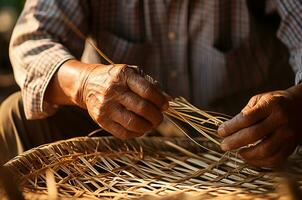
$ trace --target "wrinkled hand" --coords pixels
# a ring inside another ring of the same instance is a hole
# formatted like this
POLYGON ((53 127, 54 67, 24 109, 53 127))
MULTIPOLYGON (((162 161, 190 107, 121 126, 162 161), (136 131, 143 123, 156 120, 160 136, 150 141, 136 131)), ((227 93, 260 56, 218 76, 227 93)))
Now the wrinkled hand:
POLYGON ((286 90, 282 91, 275 91, 257 95, 251 98, 248 104, 237 116, 221 125, 218 130, 218 134, 225 138, 220 147, 225 151, 229 151, 241 148, 239 151, 239 153, 246 162, 252 165, 260 167, 275 167, 282 163, 295 149, 296 145, 301 141, 302 131, 302 100, 294 93, 290 90, 286 90), (255 144, 257 145, 247 148, 242 148, 250 144, 255 144))
POLYGON ((141 76, 132 68, 125 65, 102 65, 89 70, 82 77, 77 103, 82 107, 87 108, 90 115, 101 127, 115 136, 121 139, 126 139, 140 136, 149 131, 160 124, 163 118, 162 111, 168 108, 168 102, 164 95, 157 87, 146 80, 141 76))

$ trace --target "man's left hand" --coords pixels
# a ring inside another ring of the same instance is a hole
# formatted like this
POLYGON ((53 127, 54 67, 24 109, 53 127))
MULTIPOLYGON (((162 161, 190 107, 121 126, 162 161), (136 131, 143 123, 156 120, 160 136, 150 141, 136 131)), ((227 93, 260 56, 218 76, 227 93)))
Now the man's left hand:
POLYGON ((249 164, 260 167, 276 167, 284 161, 295 149, 299 142, 301 142, 302 132, 302 103, 301 94, 302 96, 301 84, 285 90, 270 92, 257 95, 251 98, 249 102, 243 110, 236 116, 232 119, 224 123, 219 127, 218 132, 220 136, 225 137, 220 147, 225 151, 235 150, 240 148, 239 153, 242 158, 249 164), (251 144, 256 144, 249 147, 247 146, 251 144))

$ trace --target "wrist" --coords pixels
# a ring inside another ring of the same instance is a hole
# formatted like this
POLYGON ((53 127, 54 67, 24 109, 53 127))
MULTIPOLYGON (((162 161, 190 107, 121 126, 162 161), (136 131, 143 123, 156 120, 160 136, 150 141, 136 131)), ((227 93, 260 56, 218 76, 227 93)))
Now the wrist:
POLYGON ((87 108, 86 105, 86 92, 87 82, 93 70, 100 66, 99 64, 93 64, 95 65, 91 65, 83 67, 80 72, 78 78, 77 84, 74 85, 73 91, 70 96, 72 100, 76 105, 85 109, 87 108))
POLYGON ((84 108, 86 107, 82 104, 82 100, 79 99, 82 88, 82 84, 83 80, 87 75, 91 68, 94 68, 98 64, 88 64, 75 60, 69 60, 62 65, 51 81, 46 91, 45 99, 48 103, 58 105, 58 106, 65 105, 74 105, 79 106, 84 108))

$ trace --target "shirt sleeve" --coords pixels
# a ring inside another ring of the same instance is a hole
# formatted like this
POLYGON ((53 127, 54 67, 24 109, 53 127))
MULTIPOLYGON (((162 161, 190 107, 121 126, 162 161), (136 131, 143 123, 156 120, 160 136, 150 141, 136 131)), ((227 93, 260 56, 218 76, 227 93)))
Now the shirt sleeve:
POLYGON ((21 89, 26 117, 32 119, 44 118, 52 114, 56 111, 56 106, 47 104, 43 99, 48 84, 59 67, 66 61, 73 58, 80 58, 83 51, 85 42, 72 31, 68 25, 70 22, 74 25, 86 35, 87 29, 84 17, 85 17, 83 8, 80 4, 80 0, 27 0, 13 32, 10 44, 10 57, 13 67, 16 80, 21 89))
POLYGON ((302 79, 302 0, 276 0, 277 4, 277 8, 282 20, 278 32, 278 36, 289 49, 290 53, 290 63, 296 75, 295 82, 297 84, 301 83, 302 79))

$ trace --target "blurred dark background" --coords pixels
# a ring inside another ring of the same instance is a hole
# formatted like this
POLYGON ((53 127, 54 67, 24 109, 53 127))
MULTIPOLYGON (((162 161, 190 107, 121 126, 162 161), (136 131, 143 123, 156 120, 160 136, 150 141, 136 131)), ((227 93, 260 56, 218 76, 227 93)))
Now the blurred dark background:
POLYGON ((8 50, 10 37, 15 23, 19 14, 21 11, 25 0, 0 0, 0 103, 10 94, 19 89, 14 80, 12 68, 9 59, 9 55, 8 50))

